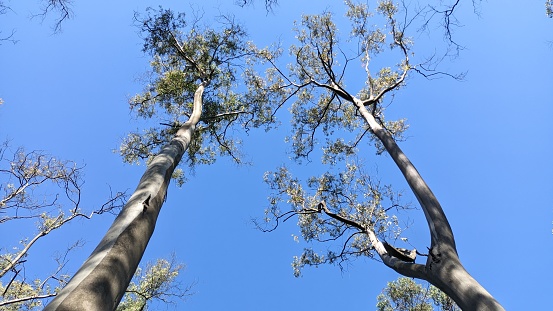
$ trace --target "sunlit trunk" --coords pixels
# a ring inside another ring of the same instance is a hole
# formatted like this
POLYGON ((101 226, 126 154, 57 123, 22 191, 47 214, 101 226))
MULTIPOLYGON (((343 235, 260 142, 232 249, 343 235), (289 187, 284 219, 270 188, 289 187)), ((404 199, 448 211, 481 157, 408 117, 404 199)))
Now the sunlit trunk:
POLYGON ((76 310, 99 311, 114 310, 122 298, 136 270, 154 230, 157 218, 166 196, 168 186, 174 171, 189 145, 193 133, 201 115, 204 84, 202 83, 195 92, 194 101, 194 109, 190 118, 177 132, 174 138, 156 155, 148 166, 136 189, 99 244, 70 281, 46 307, 45 310, 76 310))
MULTIPOLYGON (((414 166, 402 151, 388 131, 384 129, 369 111, 365 107, 361 101, 354 99, 355 104, 372 131, 376 135, 401 171, 420 204, 426 218, 430 232, 431 240, 431 245, 425 268, 426 276, 423 278, 440 289, 453 299, 464 311, 473 310, 504 310, 502 306, 465 270, 459 259, 452 230, 443 210, 435 196, 414 166)), ((395 269, 400 273, 403 271, 395 269)), ((411 277, 415 275, 405 275, 411 277)))

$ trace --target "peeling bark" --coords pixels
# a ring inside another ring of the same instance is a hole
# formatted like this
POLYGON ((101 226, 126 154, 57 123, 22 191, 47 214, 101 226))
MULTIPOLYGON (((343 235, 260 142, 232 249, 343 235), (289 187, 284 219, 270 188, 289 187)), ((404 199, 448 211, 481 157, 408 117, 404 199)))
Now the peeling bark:
POLYGON ((114 310, 121 300, 142 257, 155 228, 156 221, 167 193, 167 189, 174 171, 188 147, 195 128, 200 119, 202 110, 202 96, 207 83, 203 82, 198 86, 194 96, 194 107, 191 117, 177 132, 174 138, 155 156, 143 175, 136 189, 99 244, 70 281, 50 303, 46 306, 45 310, 77 310, 97 311, 114 310))

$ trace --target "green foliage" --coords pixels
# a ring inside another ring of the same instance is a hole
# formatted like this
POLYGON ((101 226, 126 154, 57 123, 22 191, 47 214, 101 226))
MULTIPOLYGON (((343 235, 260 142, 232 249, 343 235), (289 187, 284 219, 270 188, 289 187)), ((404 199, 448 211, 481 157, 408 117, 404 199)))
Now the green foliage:
POLYGON ((547 0, 545 4, 546 10, 546 14, 549 18, 553 18, 553 1, 551 0, 547 0))
MULTIPOLYGON (((32 310, 38 310, 43 307, 41 298, 52 297, 59 288, 52 289, 47 282, 39 279, 23 282, 19 280, 15 280, 7 284, 0 283, 0 292, 3 293, 2 298, 0 301, 0 309, 5 311, 32 310), (32 299, 25 299, 27 298, 34 298, 32 299)), ((67 281, 69 277, 65 276, 60 282, 60 286, 64 281, 67 281)))
POLYGON ((178 299, 182 300, 191 295, 189 287, 184 288, 175 280, 184 266, 175 263, 174 258, 170 260, 162 259, 158 259, 155 264, 149 263, 145 271, 140 268, 138 268, 130 284, 122 301, 117 308, 118 311, 131 311, 148 310, 148 306, 150 306, 157 301, 159 301, 166 305, 175 303, 174 299, 178 299))
POLYGON ((395 19, 400 9, 391 1, 380 1, 375 11, 371 12, 366 4, 345 1, 346 9, 345 14, 350 22, 349 28, 335 25, 333 14, 327 12, 317 15, 305 15, 294 27, 297 43, 290 46, 289 51, 293 61, 284 68, 276 59, 267 57, 266 62, 276 74, 280 75, 282 85, 290 96, 284 98, 291 101, 292 133, 286 140, 291 143, 292 158, 299 162, 310 157, 321 145, 321 162, 329 167, 323 175, 306 178, 302 182, 284 167, 265 175, 265 181, 273 192, 269 198, 270 206, 265 212, 265 222, 276 221, 276 225, 297 214, 302 238, 310 244, 300 256, 296 256, 292 265, 297 277, 303 267, 327 263, 340 264, 345 260, 361 256, 373 257, 376 253, 367 233, 372 231, 379 239, 394 240, 400 236, 402 230, 394 212, 407 207, 400 204, 401 195, 393 191, 389 185, 384 185, 364 171, 358 153, 365 148, 360 141, 369 142, 376 147, 376 153, 380 155, 385 149, 371 131, 355 103, 361 102, 396 140, 401 140, 407 127, 404 119, 393 121, 385 120, 383 100, 403 85, 408 72, 414 68, 409 62, 411 40, 404 35, 407 25, 402 25, 395 19), (388 50, 391 56, 399 59, 398 65, 382 67, 375 74, 371 74, 372 61, 388 50), (354 80, 349 83, 361 87, 357 95, 347 91, 346 76, 360 76, 366 77, 364 85, 354 80), (313 242, 336 242, 324 251, 314 249, 313 242), (325 201, 328 211, 317 206, 325 201), (345 34, 339 31, 345 28, 349 31, 345 34), (355 61, 362 66, 350 66, 355 61), (291 207, 288 211, 282 205, 291 207))
POLYGON ((452 311, 460 311, 461 309, 444 293, 437 288, 431 285, 425 288, 420 284, 409 278, 401 277, 395 281, 389 282, 384 290, 377 298, 377 311, 431 311, 435 310, 452 311))
MULTIPOLYGON (((292 144, 292 157, 296 160, 307 159, 318 144, 323 143, 323 149, 330 154, 330 158, 340 158, 355 151, 358 143, 365 136, 372 136, 352 102, 354 96, 346 90, 346 75, 357 76, 361 67, 366 77, 365 87, 361 88, 357 96, 368 105, 372 105, 372 113, 385 124, 390 126, 389 131, 399 139, 406 127, 403 121, 384 121, 384 109, 382 102, 384 96, 403 86, 407 72, 414 68, 409 63, 408 55, 412 41, 404 35, 406 25, 400 25, 394 17, 400 10, 390 1, 381 1, 375 12, 370 12, 366 4, 356 4, 352 1, 346 1, 346 16, 350 21, 349 35, 345 35, 341 33, 334 21, 333 14, 327 12, 317 15, 305 15, 293 26, 297 43, 290 46, 289 53, 294 62, 287 65, 288 72, 283 70, 284 66, 278 64, 274 58, 265 60, 272 66, 272 73, 280 75, 281 86, 290 96, 284 98, 293 100, 290 109, 292 116, 292 133, 286 140, 292 144), (399 63, 394 67, 382 67, 375 75, 371 74, 371 61, 385 50, 399 50, 399 63), (360 67, 351 66, 352 62, 357 60, 361 63, 360 67), (316 139, 320 134, 326 138, 321 142, 316 139), (380 23, 385 25, 378 28, 374 23, 380 23), (346 142, 345 137, 351 138, 346 142)), ((358 81, 353 81, 353 85, 359 85, 358 81)))
MULTIPOLYGON (((211 24, 203 24, 198 20, 187 20, 185 14, 174 14, 171 10, 161 9, 157 10, 149 9, 146 18, 136 17, 144 36, 144 52, 152 55, 150 78, 144 91, 130 99, 130 107, 137 117, 162 123, 140 132, 131 133, 123 142, 119 151, 126 162, 135 163, 152 158, 161 146, 169 142, 176 132, 192 114, 194 94, 201 82, 206 86, 203 96, 203 107, 200 123, 196 128, 185 159, 191 169, 200 164, 212 164, 218 156, 225 155, 230 156, 237 164, 242 162, 239 150, 241 140, 233 136, 236 126, 248 131, 252 127, 269 127, 275 122, 273 110, 274 94, 268 95, 266 91, 256 92, 265 85, 254 83, 260 80, 252 68, 258 61, 260 52, 268 58, 270 53, 267 49, 259 49, 246 40, 246 31, 230 17, 221 17, 211 24), (239 81, 244 81, 246 88, 239 86, 239 81), (258 87, 252 88, 252 84, 258 87)), ((186 177, 180 172, 178 181, 183 182, 186 177)))
POLYGON ((389 215, 387 211, 403 208, 399 203, 401 195, 393 192, 390 186, 382 185, 363 172, 356 164, 347 162, 343 171, 328 172, 318 177, 311 177, 307 182, 307 190, 304 189, 300 180, 294 177, 285 167, 281 167, 278 171, 266 173, 264 177, 265 181, 273 191, 269 199, 270 205, 265 212, 267 222, 285 220, 294 215, 298 215, 298 225, 300 229, 302 238, 307 242, 335 242, 334 247, 329 247, 324 251, 316 251, 311 247, 305 248, 303 254, 295 257, 292 266, 294 270, 294 275, 299 276, 304 266, 315 266, 325 263, 341 265, 342 261, 361 256, 374 257, 374 249, 366 234, 366 230, 371 230, 381 238, 390 240, 397 239, 401 233, 401 228, 395 215, 389 215), (347 223, 322 214, 318 206, 321 201, 326 202, 331 212, 344 218, 352 223, 347 223), (292 206, 292 211, 282 212, 281 203, 292 206))

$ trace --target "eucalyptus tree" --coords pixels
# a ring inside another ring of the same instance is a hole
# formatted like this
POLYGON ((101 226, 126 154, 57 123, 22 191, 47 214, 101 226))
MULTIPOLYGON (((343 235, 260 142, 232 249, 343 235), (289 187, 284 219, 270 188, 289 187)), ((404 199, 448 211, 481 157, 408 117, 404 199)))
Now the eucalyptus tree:
POLYGON ((245 40, 246 31, 230 17, 220 17, 213 25, 219 25, 216 29, 194 17, 188 20, 184 14, 175 14, 170 10, 150 8, 145 16, 136 15, 136 20, 144 35, 143 51, 152 55, 150 80, 143 93, 137 95, 130 100, 130 108, 140 117, 158 124, 140 132, 131 133, 122 144, 120 151, 126 162, 147 161, 147 168, 136 189, 97 247, 70 281, 45 310, 113 310, 121 300, 153 233, 156 221, 167 194, 167 189, 172 177, 183 183, 185 175, 177 168, 183 157, 190 170, 199 164, 212 164, 219 155, 229 156, 238 163, 242 162, 237 147, 241 142, 231 134, 236 127, 246 129, 264 126, 269 127, 274 120, 271 103, 280 101, 280 92, 251 93, 262 80, 253 81, 248 69, 255 62, 259 50, 245 40), (242 75, 248 86, 239 88, 237 84, 242 75))
POLYGON ((292 132, 289 138, 292 148, 293 158, 300 161, 313 156, 322 141, 322 162, 330 167, 328 171, 303 183, 285 167, 266 174, 265 180, 273 191, 265 219, 277 225, 297 214, 302 236, 307 242, 322 242, 339 241, 337 249, 321 253, 309 247, 292 263, 297 276, 303 266, 337 263, 359 256, 378 257, 383 264, 402 275, 428 281, 447 294, 464 310, 503 310, 499 303, 465 270, 459 258, 452 230, 439 202, 413 164, 398 145, 406 128, 404 120, 385 120, 385 109, 389 98, 404 85, 409 74, 415 71, 427 76, 435 74, 429 62, 414 63, 411 59, 413 55, 413 43, 406 33, 408 26, 414 23, 416 16, 410 17, 390 0, 379 1, 374 14, 366 5, 346 1, 348 18, 351 23, 350 33, 344 41, 331 13, 303 16, 295 28, 297 43, 290 46, 289 52, 293 62, 284 66, 276 56, 280 51, 263 54, 269 64, 266 85, 289 94, 291 104, 292 132), (400 195, 365 172, 359 160, 360 146, 366 141, 371 142, 379 153, 386 152, 391 157, 412 190, 426 218, 430 235, 428 254, 423 254, 415 250, 397 248, 387 243, 402 236, 397 216, 390 213, 401 208, 400 195), (395 56, 397 65, 374 68, 395 56), (417 254, 427 256, 424 264, 415 262, 417 254), (358 91, 352 92, 346 81, 356 86, 358 91), (275 82, 275 75, 285 82, 275 82), (282 209, 283 202, 288 208, 282 209), (380 23, 383 27, 373 26, 380 23))

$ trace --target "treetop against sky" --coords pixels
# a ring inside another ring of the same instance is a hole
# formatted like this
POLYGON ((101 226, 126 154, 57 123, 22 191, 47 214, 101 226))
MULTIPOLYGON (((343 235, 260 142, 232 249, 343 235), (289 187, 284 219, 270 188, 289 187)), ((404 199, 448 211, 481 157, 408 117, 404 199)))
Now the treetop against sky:
MULTIPOLYGON (((547 86, 552 84, 550 20, 543 16, 543 2, 530 3, 482 4, 475 16, 471 2, 461 2, 456 15, 462 27, 454 28, 455 41, 465 47, 456 58, 442 58, 439 69, 450 74, 467 73, 463 82, 444 77, 429 80, 415 74, 407 79, 404 87, 383 101, 387 120, 406 119, 405 141, 400 144, 440 200, 455 234, 459 255, 467 270, 507 309, 540 309, 549 304, 544 298, 551 289, 545 276, 553 274, 548 264, 542 267, 530 262, 511 265, 522 256, 505 258, 505 254, 522 254, 528 249, 539 249, 545 259, 551 257, 551 222, 552 218, 550 203, 553 186, 548 177, 553 169, 546 158, 551 152, 551 101, 547 86)), ((314 244, 293 241, 302 234, 293 219, 271 233, 260 233, 250 220, 262 218, 270 191, 263 181, 263 174, 284 165, 303 177, 322 173, 319 159, 314 156, 300 165, 290 162, 286 153, 294 148, 283 141, 289 127, 286 109, 281 111, 279 129, 268 131, 232 132, 243 141, 239 151, 250 165, 236 167, 230 158, 222 158, 211 166, 198 166, 181 189, 171 186, 143 262, 175 253, 187 266, 182 281, 196 284, 193 295, 182 308, 197 310, 222 308, 253 310, 263 309, 348 307, 370 309, 376 307, 376 297, 388 281, 396 280, 397 274, 371 259, 360 258, 344 265, 342 270, 334 266, 304 267, 301 278, 293 278, 292 259, 314 244), (319 299, 328 290, 338 299, 319 299)), ((64 22, 62 32, 53 36, 47 20, 42 25, 26 19, 33 10, 20 3, 10 3, 14 12, 2 15, 2 35, 14 27, 17 44, 2 42, 0 89, 0 132, 16 146, 22 145, 28 150, 43 150, 83 165, 82 204, 91 210, 112 190, 133 190, 145 166, 126 166, 114 152, 127 133, 145 128, 128 110, 127 99, 143 92, 152 57, 141 52, 143 41, 134 22, 134 11, 144 15, 147 7, 158 8, 158 3, 142 1, 131 4, 73 3, 74 18, 64 22)), ((210 20, 230 11, 259 48, 280 41, 287 58, 287 46, 294 42, 293 21, 301 22, 301 15, 332 12, 339 30, 346 31, 342 3, 329 2, 320 6, 282 1, 268 15, 261 3, 241 8, 225 2, 174 2, 163 3, 165 8, 210 20)), ((55 248, 59 253, 80 236, 86 242, 66 266, 73 274, 99 241, 112 220, 105 217, 75 223, 37 248, 29 257, 27 275, 39 275, 50 267, 47 263, 55 248)), ((377 175, 381 185, 393 185, 405 205, 418 206, 388 155, 375 157, 373 148, 363 141, 364 154, 360 157, 365 171, 377 175)), ((420 210, 398 212, 398 221, 408 242, 396 242, 397 246, 426 252, 430 240, 420 210)), ((436 26, 423 33, 412 27, 414 59, 422 60, 442 51, 446 44, 436 26)), ((364 86, 366 76, 347 76, 347 87, 355 93, 364 86)), ((13 242, 23 237, 11 227, 1 225, 0 234, 13 242)), ((378 69, 391 61, 388 57, 372 60, 378 69)), ((360 73, 366 72, 359 61, 348 67, 360 73)), ((152 120, 148 125, 163 127, 168 120, 152 120)), ((320 155, 320 146, 314 149, 314 155, 320 155)), ((399 62, 394 58, 388 66, 394 66, 399 62)))

